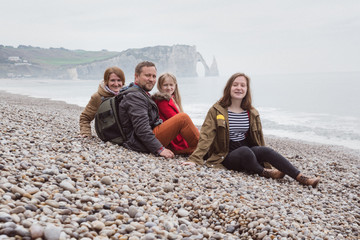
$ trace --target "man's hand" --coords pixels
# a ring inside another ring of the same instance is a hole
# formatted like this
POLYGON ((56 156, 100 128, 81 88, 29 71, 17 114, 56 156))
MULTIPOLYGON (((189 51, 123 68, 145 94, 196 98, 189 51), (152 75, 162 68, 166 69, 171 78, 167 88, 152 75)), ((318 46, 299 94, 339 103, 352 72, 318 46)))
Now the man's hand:
POLYGON ((160 154, 160 156, 167 158, 173 158, 175 157, 174 153, 170 150, 165 148, 160 154))

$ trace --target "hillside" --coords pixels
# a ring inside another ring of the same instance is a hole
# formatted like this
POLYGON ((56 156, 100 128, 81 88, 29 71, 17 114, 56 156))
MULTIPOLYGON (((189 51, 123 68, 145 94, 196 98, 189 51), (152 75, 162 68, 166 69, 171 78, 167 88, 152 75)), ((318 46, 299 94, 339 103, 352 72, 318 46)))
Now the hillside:
POLYGON ((19 56, 22 60, 26 60, 34 64, 43 65, 47 65, 60 66, 67 65, 82 64, 92 62, 97 60, 101 60, 108 59, 120 53, 118 52, 110 52, 105 50, 101 51, 70 50, 63 48, 51 48, 47 49, 38 47, 20 45, 16 48, 10 46, 6 46, 0 45, 0 63, 9 63, 8 58, 12 56, 19 56))
POLYGON ((51 48, 47 49, 38 47, 20 45, 16 48, 9 46, 0 45, 0 78, 13 77, 47 77, 52 75, 51 72, 55 75, 62 76, 61 72, 71 66, 88 63, 96 61, 108 59, 118 54, 117 52, 99 51, 70 50, 63 48, 51 48))
POLYGON ((120 52, 113 52, 105 50, 99 51, 71 50, 63 48, 51 48, 47 49, 38 47, 27 46, 21 45, 16 48, 9 46, 0 45, 0 78, 26 77, 35 78, 76 79, 96 79, 100 78, 107 67, 114 66, 118 66, 123 69, 126 75, 133 75, 134 68, 138 62, 146 60, 153 61, 160 72, 170 71, 180 77, 182 76, 189 77, 197 76, 196 67, 197 62, 201 62, 204 67, 206 76, 214 76, 219 75, 215 58, 211 66, 207 65, 200 53, 197 52, 195 46, 182 45, 149 47, 137 49, 130 49, 120 52))

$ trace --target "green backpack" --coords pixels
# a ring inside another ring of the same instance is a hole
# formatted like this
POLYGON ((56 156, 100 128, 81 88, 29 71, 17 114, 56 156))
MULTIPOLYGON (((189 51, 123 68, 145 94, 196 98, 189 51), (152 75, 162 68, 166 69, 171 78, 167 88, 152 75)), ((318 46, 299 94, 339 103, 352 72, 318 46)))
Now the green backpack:
POLYGON ((120 92, 117 96, 112 97, 104 99, 99 107, 95 116, 95 129, 97 134, 99 138, 105 142, 109 141, 117 144, 121 145, 128 139, 123 132, 119 118, 118 112, 118 108, 119 104, 123 98, 123 96, 130 92, 139 91, 138 87, 130 87, 120 92))

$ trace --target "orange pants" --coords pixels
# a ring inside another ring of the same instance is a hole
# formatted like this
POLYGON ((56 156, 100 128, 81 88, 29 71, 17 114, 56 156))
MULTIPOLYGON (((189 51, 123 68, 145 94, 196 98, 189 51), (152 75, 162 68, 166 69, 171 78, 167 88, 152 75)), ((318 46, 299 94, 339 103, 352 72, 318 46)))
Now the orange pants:
POLYGON ((199 137, 199 130, 195 126, 189 116, 185 113, 179 113, 170 118, 154 128, 153 132, 158 140, 162 143, 163 146, 167 147, 174 138, 179 134, 185 139, 189 146, 187 149, 180 150, 178 151, 174 151, 175 154, 191 154, 195 150, 198 143, 199 137))

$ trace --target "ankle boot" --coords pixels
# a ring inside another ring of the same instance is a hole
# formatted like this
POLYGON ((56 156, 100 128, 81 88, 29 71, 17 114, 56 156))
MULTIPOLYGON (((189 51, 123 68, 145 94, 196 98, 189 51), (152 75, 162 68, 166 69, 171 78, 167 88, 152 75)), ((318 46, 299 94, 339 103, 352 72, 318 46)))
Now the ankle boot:
POLYGON ((286 174, 276 169, 266 169, 266 167, 260 175, 265 177, 267 178, 280 179, 284 177, 285 175, 286 174))
POLYGON ((300 173, 296 178, 296 180, 302 184, 306 185, 310 185, 314 188, 316 187, 320 180, 320 178, 319 177, 311 178, 307 177, 300 173))

